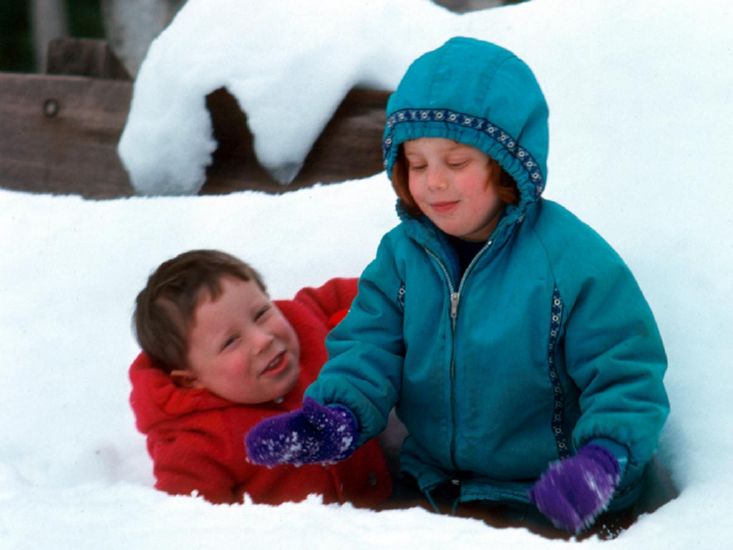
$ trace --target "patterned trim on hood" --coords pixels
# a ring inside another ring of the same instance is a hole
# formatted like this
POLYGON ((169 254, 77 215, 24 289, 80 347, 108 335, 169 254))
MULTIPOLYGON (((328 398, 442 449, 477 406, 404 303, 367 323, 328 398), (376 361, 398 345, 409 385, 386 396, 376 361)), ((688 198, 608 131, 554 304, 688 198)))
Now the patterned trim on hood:
POLYGON ((530 182, 535 186, 535 198, 540 197, 545 185, 545 180, 539 165, 528 151, 519 145, 513 137, 498 126, 483 118, 462 113, 447 109, 404 109, 393 112, 386 121, 386 130, 382 148, 385 170, 392 164, 397 153, 394 149, 393 136, 395 127, 401 124, 436 122, 444 123, 459 128, 466 128, 483 133, 492 139, 510 155, 516 158, 527 173, 530 182))

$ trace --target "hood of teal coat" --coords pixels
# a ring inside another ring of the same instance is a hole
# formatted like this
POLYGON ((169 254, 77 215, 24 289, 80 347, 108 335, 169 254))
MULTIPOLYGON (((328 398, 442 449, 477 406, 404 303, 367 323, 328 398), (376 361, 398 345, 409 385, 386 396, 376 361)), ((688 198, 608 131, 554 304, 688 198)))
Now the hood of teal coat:
POLYGON ((538 199, 544 189, 547 176, 548 132, 548 107, 537 80, 528 66, 512 52, 494 44, 466 37, 454 37, 439 48, 423 55, 414 61, 388 101, 387 120, 383 136, 384 167, 390 177, 401 143, 423 137, 441 137, 476 147, 497 161, 516 180, 520 193, 520 210, 538 199))

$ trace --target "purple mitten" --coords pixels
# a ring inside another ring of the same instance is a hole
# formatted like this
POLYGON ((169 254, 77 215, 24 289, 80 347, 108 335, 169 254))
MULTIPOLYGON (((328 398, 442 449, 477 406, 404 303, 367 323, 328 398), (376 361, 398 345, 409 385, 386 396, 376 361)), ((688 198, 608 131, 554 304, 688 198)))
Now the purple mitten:
POLYGON ((249 460, 254 463, 270 467, 280 464, 289 464, 298 465, 314 463, 332 463, 345 459, 355 451, 358 434, 358 423, 353 414, 345 407, 339 405, 331 406, 323 406, 312 399, 306 397, 301 408, 292 412, 272 417, 257 424, 246 436, 245 444, 249 460))
POLYGON ((576 534, 591 525, 598 515, 606 509, 620 480, 620 469, 617 461, 609 451, 597 445, 589 444, 582 448, 575 456, 553 463, 532 487, 529 494, 530 499, 545 516, 557 527, 576 534))

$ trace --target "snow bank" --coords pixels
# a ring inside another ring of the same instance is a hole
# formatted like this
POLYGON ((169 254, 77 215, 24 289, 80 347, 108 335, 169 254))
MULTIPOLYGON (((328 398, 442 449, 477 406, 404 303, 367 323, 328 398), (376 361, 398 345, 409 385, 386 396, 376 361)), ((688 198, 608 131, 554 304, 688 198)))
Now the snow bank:
MULTIPOLYGON (((242 256, 262 270, 274 297, 289 297, 302 285, 317 284, 334 275, 357 275, 371 258, 381 234, 395 223, 392 192, 383 174, 371 178, 302 190, 277 197, 248 191, 227 196, 135 198, 102 202, 0 191, 0 335, 0 547, 9 549, 206 547, 228 544, 278 548, 447 548, 547 548, 566 543, 545 540, 522 529, 497 530, 475 521, 435 516, 416 510, 377 513, 309 502, 272 508, 250 504, 217 507, 190 497, 171 497, 152 490, 151 466, 127 403, 127 367, 138 351, 129 329, 132 301, 151 270, 163 259, 193 247, 218 247, 242 256)), ((631 265, 657 317, 670 359, 667 383, 673 410, 661 441, 660 456, 681 491, 680 497, 640 520, 613 542, 583 541, 583 547, 624 548, 726 548, 733 539, 733 401, 733 308, 733 193, 729 186, 729 154, 733 132, 733 72, 732 9, 724 1, 536 0, 526 4, 456 19, 465 32, 492 38, 518 52, 535 68, 551 104, 551 154, 547 196, 565 204, 602 233, 631 265)), ((137 153, 162 166, 196 156, 196 145, 183 142, 167 151, 159 144, 137 153)), ((408 0, 415 6, 411 40, 442 12, 425 7, 429 21, 420 26, 423 2, 408 0)), ((175 136, 181 117, 150 119, 153 129, 175 136)), ((385 29, 406 13, 401 2, 381 15, 385 29)), ((211 9, 206 17, 226 35, 227 11, 211 9)), ((260 40, 267 42, 271 22, 262 11, 260 40)), ((213 44, 190 42, 191 49, 216 52, 213 44)), ((398 38, 380 33, 379 37, 395 52, 398 38)), ((335 69, 332 61, 321 61, 326 78, 335 69)), ((274 16, 284 4, 272 1, 274 16)))

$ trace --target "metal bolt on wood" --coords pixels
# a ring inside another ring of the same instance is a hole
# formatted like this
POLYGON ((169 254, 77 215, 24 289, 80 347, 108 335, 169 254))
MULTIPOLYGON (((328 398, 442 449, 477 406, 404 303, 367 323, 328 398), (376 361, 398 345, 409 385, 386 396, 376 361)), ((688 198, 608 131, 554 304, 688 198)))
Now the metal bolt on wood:
POLYGON ((44 115, 48 118, 53 118, 58 114, 60 110, 60 106, 59 102, 55 99, 46 99, 43 105, 43 109, 44 115))

